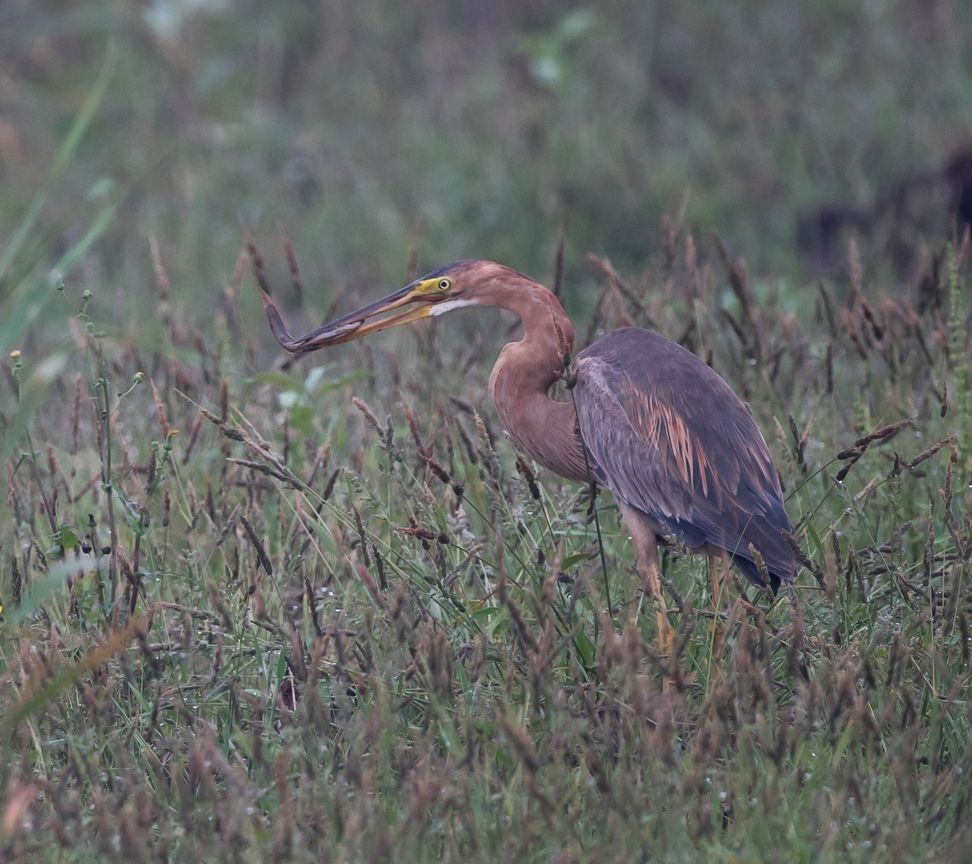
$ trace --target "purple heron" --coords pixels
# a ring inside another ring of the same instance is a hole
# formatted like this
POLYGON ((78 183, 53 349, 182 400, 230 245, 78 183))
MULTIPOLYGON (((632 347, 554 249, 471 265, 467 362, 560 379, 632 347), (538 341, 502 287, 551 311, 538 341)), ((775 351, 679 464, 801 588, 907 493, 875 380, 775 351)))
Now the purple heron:
POLYGON ((582 483, 596 482, 613 492, 637 551, 638 562, 655 605, 662 646, 672 648, 672 631, 660 585, 657 544, 669 537, 709 556, 714 592, 717 584, 716 567, 731 560, 753 584, 777 590, 781 582, 792 583, 798 565, 788 535, 793 529, 784 507, 779 477, 766 444, 748 408, 723 379, 694 354, 655 332, 629 327, 610 332, 580 352, 570 368, 571 398, 561 402, 548 395, 553 385, 567 377, 574 337, 572 324, 556 296, 541 284, 503 265, 483 260, 463 260, 433 271, 380 300, 299 336, 292 336, 274 305, 258 258, 252 250, 264 305, 274 336, 285 350, 299 355, 354 340, 403 324, 466 307, 498 307, 518 315, 523 325, 522 339, 505 344, 489 378, 489 387, 499 418, 515 445, 541 465, 570 480, 582 483))

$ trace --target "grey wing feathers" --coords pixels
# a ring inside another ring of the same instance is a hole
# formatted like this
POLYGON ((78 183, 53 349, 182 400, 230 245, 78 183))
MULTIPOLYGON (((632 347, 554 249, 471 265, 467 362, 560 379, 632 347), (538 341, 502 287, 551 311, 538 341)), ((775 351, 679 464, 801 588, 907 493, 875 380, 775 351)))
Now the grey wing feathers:
POLYGON ((783 506, 779 481, 769 451, 747 407, 718 375, 692 353, 654 332, 624 327, 600 339, 577 356, 574 394, 580 428, 595 479, 654 523, 661 533, 671 533, 691 548, 709 545, 728 551, 750 580, 762 584, 749 544, 753 545, 765 561, 774 589, 781 581, 792 582, 796 569, 794 553, 783 532, 793 531, 783 506))

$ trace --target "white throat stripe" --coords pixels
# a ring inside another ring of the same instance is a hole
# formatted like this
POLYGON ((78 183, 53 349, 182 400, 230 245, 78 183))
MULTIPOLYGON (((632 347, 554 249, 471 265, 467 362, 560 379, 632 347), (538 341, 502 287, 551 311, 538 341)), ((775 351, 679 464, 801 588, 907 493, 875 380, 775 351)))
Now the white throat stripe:
POLYGON ((478 304, 476 300, 460 299, 455 299, 442 302, 431 307, 429 311, 429 316, 439 316, 447 312, 457 309, 478 304))

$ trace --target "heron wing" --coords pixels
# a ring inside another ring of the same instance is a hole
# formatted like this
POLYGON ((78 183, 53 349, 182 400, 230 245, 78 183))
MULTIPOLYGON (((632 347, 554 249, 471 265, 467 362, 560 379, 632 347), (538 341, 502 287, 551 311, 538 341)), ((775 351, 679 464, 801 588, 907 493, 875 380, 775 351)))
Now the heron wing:
POLYGON ((654 332, 624 327, 600 339, 577 356, 574 394, 580 430, 595 479, 627 504, 646 515, 660 533, 670 533, 691 548, 709 545, 728 551, 751 580, 762 585, 749 544, 759 551, 775 584, 792 581, 796 569, 794 553, 783 533, 793 531, 783 506, 779 480, 767 446, 748 409, 723 379, 692 353, 654 332))

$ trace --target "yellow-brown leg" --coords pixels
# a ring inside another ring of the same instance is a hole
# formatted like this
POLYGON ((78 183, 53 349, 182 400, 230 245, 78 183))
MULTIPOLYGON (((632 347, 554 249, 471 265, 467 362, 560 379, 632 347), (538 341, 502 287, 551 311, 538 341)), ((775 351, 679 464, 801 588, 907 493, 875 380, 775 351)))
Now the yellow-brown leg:
POLYGON ((722 657, 726 639, 725 620, 721 617, 725 606, 728 587, 730 562, 726 552, 707 555, 708 560, 713 618, 709 626, 712 643, 712 648, 709 658, 709 673, 706 678, 710 681, 722 680, 721 664, 717 660, 722 657))
POLYGON ((718 614, 725 604, 724 599, 728 590, 730 563, 727 553, 723 552, 717 554, 708 554, 708 560, 713 611, 718 614))
POLYGON ((643 575, 645 586, 655 608, 659 650, 664 657, 670 658, 674 656, 675 648, 675 631, 669 620, 667 606, 661 587, 657 550, 657 541, 655 532, 641 513, 619 502, 620 508, 636 550, 639 568, 643 575))
POLYGON ((643 559, 642 564, 646 585, 655 605, 655 614, 659 637, 659 648, 664 657, 674 657, 676 642, 676 633, 669 620, 667 605, 660 583, 660 570, 657 558, 657 549, 643 559))

